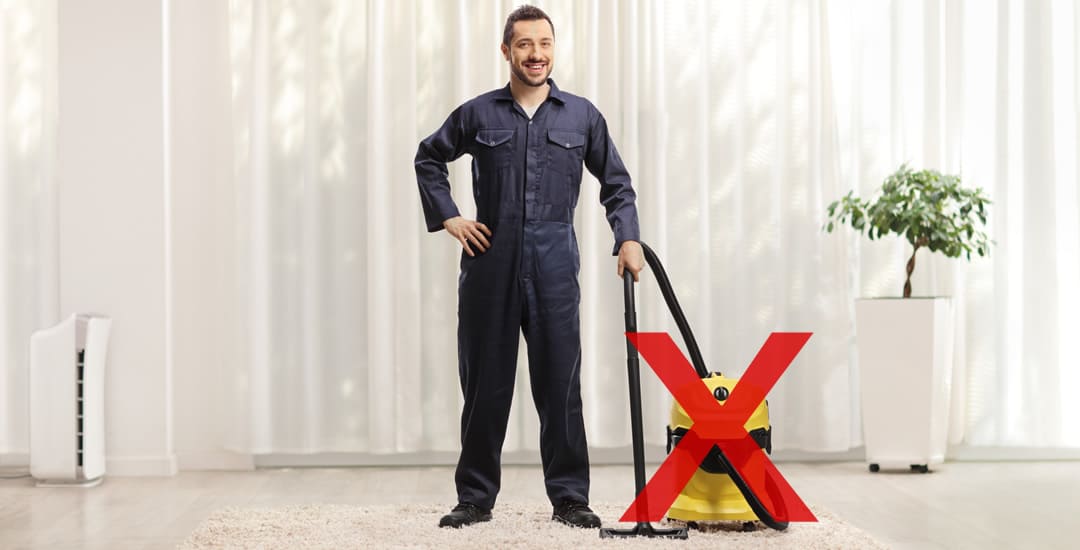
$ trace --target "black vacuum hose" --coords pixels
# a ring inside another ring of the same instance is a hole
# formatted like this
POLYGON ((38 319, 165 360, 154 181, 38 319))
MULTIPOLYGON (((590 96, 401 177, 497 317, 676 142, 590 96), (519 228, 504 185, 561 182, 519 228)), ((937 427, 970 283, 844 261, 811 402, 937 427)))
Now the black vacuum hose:
POLYGON ((693 367, 700 378, 707 378, 710 374, 705 364, 699 347, 674 292, 669 278, 657 254, 645 243, 639 241, 643 249, 646 261, 654 274, 659 285, 661 292, 687 347, 693 367))

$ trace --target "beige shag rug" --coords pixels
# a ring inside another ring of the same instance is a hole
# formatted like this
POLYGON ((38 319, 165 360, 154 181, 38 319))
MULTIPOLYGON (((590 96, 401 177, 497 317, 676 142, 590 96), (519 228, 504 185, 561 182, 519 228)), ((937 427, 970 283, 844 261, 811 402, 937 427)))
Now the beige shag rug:
MULTIPOLYGON (((459 529, 437 528, 438 519, 449 510, 447 506, 414 504, 390 506, 309 505, 262 508, 226 508, 213 513, 179 548, 184 549, 227 548, 274 549, 389 549, 393 548, 484 549, 491 548, 514 549, 656 548, 689 549, 785 548, 805 550, 818 549, 885 549, 885 545, 826 511, 813 507, 818 523, 792 523, 787 530, 780 532, 760 526, 753 532, 738 532, 738 523, 722 524, 708 532, 690 530, 689 540, 635 539, 600 539, 597 531, 572 528, 550 521, 550 505, 541 502, 513 503, 496 505, 491 521, 459 529)), ((621 515, 623 506, 594 503, 592 507, 605 521, 604 526, 629 527, 612 521, 621 515)))

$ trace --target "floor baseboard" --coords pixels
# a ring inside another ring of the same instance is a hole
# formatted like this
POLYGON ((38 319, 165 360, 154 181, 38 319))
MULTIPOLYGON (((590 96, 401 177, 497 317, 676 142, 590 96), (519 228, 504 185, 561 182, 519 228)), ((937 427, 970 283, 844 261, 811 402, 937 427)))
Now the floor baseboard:
MULTIPOLYGON (((375 466, 454 466, 459 453, 442 451, 392 454, 339 453, 295 454, 276 454, 256 455, 255 468, 296 467, 375 466)), ((1080 448, 1021 448, 953 446, 948 450, 947 461, 1035 461, 1080 460, 1080 448)), ((792 462, 863 462, 865 454, 862 446, 847 451, 837 452, 816 452, 796 450, 776 450, 770 457, 777 463, 792 462)), ((595 465, 616 465, 633 463, 631 447, 595 449, 590 450, 590 462, 595 465)), ((504 453, 502 463, 508 465, 540 465, 539 451, 514 451, 504 453)), ((652 465, 661 463, 667 455, 663 445, 647 445, 645 451, 646 463, 652 465)))

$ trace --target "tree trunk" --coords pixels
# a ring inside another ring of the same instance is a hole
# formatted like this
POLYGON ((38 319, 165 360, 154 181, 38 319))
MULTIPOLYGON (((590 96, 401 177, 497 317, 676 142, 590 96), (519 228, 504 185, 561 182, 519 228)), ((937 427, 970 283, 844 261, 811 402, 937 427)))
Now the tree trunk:
POLYGON ((912 254, 907 263, 906 270, 906 279, 903 291, 903 298, 911 298, 911 276, 915 266, 915 256, 920 246, 916 243, 912 254))

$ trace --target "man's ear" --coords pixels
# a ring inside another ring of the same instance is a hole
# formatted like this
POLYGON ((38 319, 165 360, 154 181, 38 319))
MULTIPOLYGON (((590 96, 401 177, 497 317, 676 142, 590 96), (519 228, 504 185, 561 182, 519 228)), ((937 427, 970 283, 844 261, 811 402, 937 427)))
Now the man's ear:
POLYGON ((500 49, 506 61, 510 61, 509 54, 509 48, 504 44, 500 44, 500 49))

